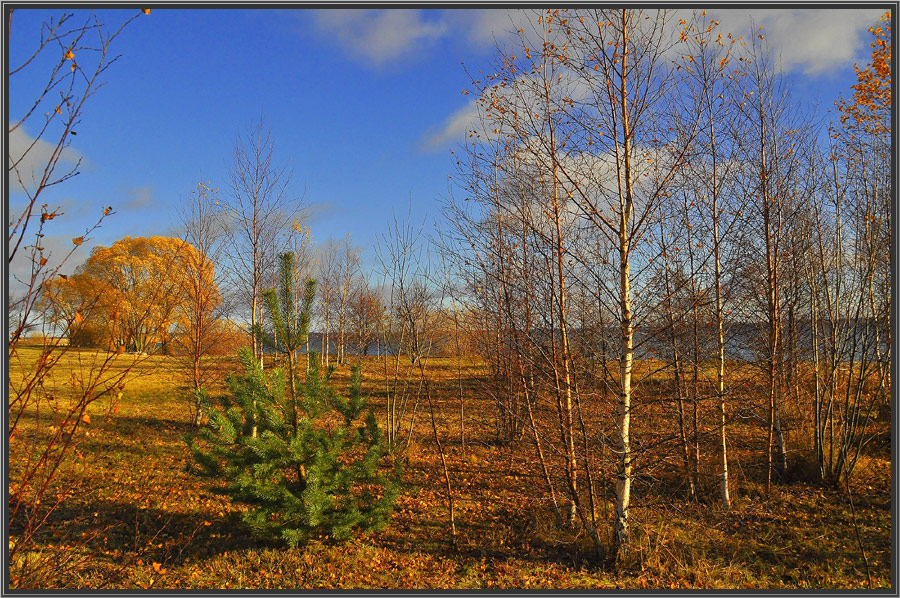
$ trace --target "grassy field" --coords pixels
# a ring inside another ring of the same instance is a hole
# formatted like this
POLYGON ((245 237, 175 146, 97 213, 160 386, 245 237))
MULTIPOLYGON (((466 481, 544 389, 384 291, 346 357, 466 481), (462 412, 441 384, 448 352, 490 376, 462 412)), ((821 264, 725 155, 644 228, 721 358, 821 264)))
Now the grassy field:
MULTIPOLYGON (((62 565, 40 582, 44 587, 69 588, 811 588, 867 588, 891 587, 891 477, 889 441, 863 459, 853 480, 853 511, 845 493, 799 481, 777 485, 769 499, 763 498, 757 475, 763 427, 735 421, 730 430, 734 507, 726 513, 711 500, 688 501, 659 481, 635 485, 633 548, 617 570, 594 563, 589 539, 553 522, 528 441, 504 445, 494 441, 493 404, 477 390, 485 372, 479 364, 464 363, 465 444, 460 442, 457 360, 432 360, 428 366, 437 407, 436 420, 447 457, 456 505, 457 543, 451 545, 442 473, 425 401, 421 401, 404 461, 403 488, 392 522, 383 532, 361 535, 342 545, 320 540, 296 549, 254 539, 241 522, 238 508, 208 490, 207 481, 187 473, 189 456, 182 437, 191 430, 188 403, 171 358, 156 355, 143 360, 117 401, 103 400, 91 406, 88 425, 80 426, 76 452, 60 471, 50 492, 67 494, 36 538, 33 552, 62 565)), ((30 417, 9 443, 11 481, 27 458, 28 434, 46 434, 30 417)), ((363 389, 380 419, 385 401, 376 362, 365 361, 363 389)), ((57 389, 92 358, 91 352, 72 350, 53 372, 57 389)), ((611 494, 598 509, 604 530, 610 526, 611 494)), ((339 388, 347 386, 350 368, 341 366, 334 377, 339 388)), ((131 365, 136 357, 126 354, 116 357, 115 369, 131 365)), ((25 348, 24 359, 38 359, 38 348, 25 348)), ((12 586, 26 582, 15 577, 17 563, 12 563, 12 586)), ((10 547, 17 541, 17 529, 12 529, 10 547)))

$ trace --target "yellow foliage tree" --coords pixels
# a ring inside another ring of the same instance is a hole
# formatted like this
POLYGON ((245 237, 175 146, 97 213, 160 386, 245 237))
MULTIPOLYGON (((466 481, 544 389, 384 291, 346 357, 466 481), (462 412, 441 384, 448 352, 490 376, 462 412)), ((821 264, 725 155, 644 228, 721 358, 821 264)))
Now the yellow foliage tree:
POLYGON ((67 321, 78 320, 73 314, 79 314, 80 319, 69 340, 76 344, 100 345, 119 350, 149 352, 158 346, 165 347, 172 331, 179 319, 186 317, 192 294, 200 294, 208 301, 219 301, 211 266, 192 245, 178 239, 157 236, 153 237, 125 237, 109 247, 98 246, 72 277, 56 279, 48 288, 46 297, 56 317, 67 321))
POLYGON ((841 123, 844 127, 861 126, 865 127, 869 133, 890 133, 891 83, 891 38, 890 11, 883 15, 878 24, 868 29, 874 38, 870 45, 873 51, 871 63, 861 70, 858 65, 854 65, 858 83, 851 87, 854 91, 852 101, 842 98, 836 103, 841 115, 841 123))

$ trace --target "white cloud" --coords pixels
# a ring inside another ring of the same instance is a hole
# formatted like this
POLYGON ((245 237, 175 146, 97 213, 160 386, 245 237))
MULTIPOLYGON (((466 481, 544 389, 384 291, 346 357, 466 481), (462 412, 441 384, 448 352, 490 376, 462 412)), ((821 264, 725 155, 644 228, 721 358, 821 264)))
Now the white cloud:
POLYGON ((334 202, 328 201, 319 201, 304 206, 301 211, 301 216, 300 220, 303 225, 307 226, 313 223, 317 223, 338 213, 340 209, 334 202))
MULTIPOLYGON (((32 254, 37 261, 42 257, 48 260, 42 269, 42 273, 38 278, 38 282, 58 268, 61 274, 72 275, 75 269, 85 261, 90 253, 87 247, 88 243, 77 246, 73 245, 71 235, 48 234, 40 240, 41 252, 34 251, 32 247, 20 247, 13 261, 9 265, 7 294, 10 304, 23 297, 28 289, 32 271, 32 254)), ((32 245, 34 240, 33 236, 22 243, 32 245)))
POLYGON ((478 123, 478 110, 474 99, 448 117, 438 129, 426 135, 421 145, 423 150, 430 151, 442 150, 449 146, 454 146, 463 141, 468 133, 478 123))
MULTIPOLYGON (((24 125, 20 125, 9 132, 8 143, 8 173, 11 192, 32 191, 36 188, 44 174, 44 170, 56 150, 56 146, 42 139, 36 140, 26 132, 24 125)), ((55 172, 51 178, 51 182, 69 171, 81 159, 84 164, 84 156, 79 152, 71 147, 66 147, 61 151, 55 172)))
MULTIPOLYGON (((379 67, 388 62, 408 57, 413 54, 420 58, 424 56, 422 49, 439 41, 465 40, 469 47, 483 52, 496 42, 502 44, 512 40, 516 29, 522 26, 530 35, 537 10, 509 9, 451 9, 426 11, 415 9, 328 9, 308 11, 320 34, 335 39, 350 55, 379 67)), ((771 48, 779 55, 785 69, 798 69, 807 75, 820 75, 833 68, 841 68, 865 57, 866 49, 864 38, 868 28, 879 19, 884 9, 865 8, 737 9, 710 9, 709 14, 719 20, 723 31, 730 31, 737 35, 749 35, 751 26, 763 26, 771 48)), ((679 16, 691 11, 679 8, 674 13, 679 16)))
MULTIPOLYGON (((487 127, 479 122, 480 117, 477 99, 473 99, 448 117, 441 126, 427 133, 421 145, 424 150, 430 151, 440 150, 464 142, 471 130, 476 130, 482 138, 494 139, 498 137, 492 134, 495 124, 491 123, 487 127)), ((543 84, 540 78, 527 74, 518 77, 510 84, 503 87, 494 85, 492 94, 498 97, 503 106, 522 112, 529 111, 527 107, 542 104, 541 96, 543 84)), ((568 98, 577 102, 589 99, 593 91, 587 83, 568 69, 557 69, 552 72, 551 78, 559 77, 559 84, 554 86, 552 102, 556 104, 563 98, 568 98)))
POLYGON ((530 11, 519 9, 453 9, 444 11, 443 17, 456 38, 461 34, 471 43, 483 48, 493 45, 495 41, 500 42, 510 38, 512 33, 528 18, 530 11))
POLYGON ((348 53, 355 58, 364 60, 376 66, 381 66, 390 61, 405 58, 411 53, 420 51, 422 47, 441 39, 448 33, 448 24, 440 20, 426 20, 422 10, 325 9, 312 11, 313 19, 322 35, 333 36, 348 53))
POLYGON ((424 59, 428 54, 422 51, 439 43, 463 45, 467 50, 485 51, 497 43, 502 44, 513 39, 518 28, 523 27, 529 32, 528 22, 534 22, 538 9, 445 9, 439 10, 395 9, 322 9, 303 12, 311 15, 313 24, 320 36, 335 41, 352 57, 379 68, 390 61, 406 60, 411 61, 424 59))
MULTIPOLYGON (((807 77, 823 75, 835 69, 848 69, 855 60, 862 62, 867 58, 868 50, 865 40, 868 28, 880 18, 882 11, 874 9, 717 9, 709 14, 721 22, 720 30, 745 37, 759 32, 760 25, 771 49, 785 70, 801 70, 807 77)), ((523 20, 533 15, 531 11, 491 9, 445 11, 450 14, 445 19, 452 32, 466 28, 465 34, 473 44, 485 44, 496 38, 497 42, 511 41, 516 27, 525 26, 527 36, 533 33, 523 20)), ((469 130, 477 128, 479 116, 475 100, 471 101, 448 116, 442 124, 426 134, 421 146, 424 151, 440 150, 464 141, 469 130)), ((690 10, 678 9, 669 19, 670 24, 676 23, 679 16, 688 17, 690 10)), ((572 97, 588 92, 576 84, 568 93, 572 97)))
POLYGON ((142 186, 128 190, 129 200, 122 206, 124 210, 138 210, 150 207, 153 202, 153 186, 142 186))
POLYGON ((868 47, 865 40, 868 29, 882 16, 882 9, 843 9, 811 8, 807 9, 796 9, 710 10, 710 15, 721 21, 721 29, 740 35, 756 34, 760 25, 770 47, 786 70, 798 70, 811 77, 826 74, 831 70, 848 68, 854 61, 865 60, 868 47), (757 30, 751 32, 751 26, 757 30))

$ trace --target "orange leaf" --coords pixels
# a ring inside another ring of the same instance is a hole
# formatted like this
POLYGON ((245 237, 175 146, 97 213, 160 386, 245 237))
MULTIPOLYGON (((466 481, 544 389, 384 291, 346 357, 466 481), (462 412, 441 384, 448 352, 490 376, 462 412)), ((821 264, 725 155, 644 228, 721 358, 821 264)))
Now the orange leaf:
POLYGON ((81 312, 76 312, 75 315, 74 320, 75 318, 75 322, 79 324, 83 322, 83 316, 79 313, 81 312))
POLYGON ((89 415, 88 413, 84 413, 81 419, 82 422, 86 424, 91 424, 91 420, 89 415))
POLYGON ((73 244, 77 246, 81 245, 83 242, 83 237, 77 237, 72 239, 73 244))
POLYGON ((42 266, 46 265, 47 261, 47 259, 45 258, 41 258, 40 261, 40 265, 42 266))
POLYGON ((64 56, 65 59, 70 60, 74 59, 74 53, 70 50, 68 50, 64 56))
POLYGON ((55 111, 56 113, 61 114, 61 111, 60 106, 56 106, 55 111))
POLYGON ((147 8, 143 9, 142 10, 143 13, 148 15, 151 13, 151 9, 147 8))

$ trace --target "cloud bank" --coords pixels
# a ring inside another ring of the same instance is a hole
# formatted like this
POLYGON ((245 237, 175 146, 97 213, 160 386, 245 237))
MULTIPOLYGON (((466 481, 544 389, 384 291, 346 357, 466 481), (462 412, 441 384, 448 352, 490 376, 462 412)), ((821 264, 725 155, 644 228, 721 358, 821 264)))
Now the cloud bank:
MULTIPOLYGON (((869 54, 867 42, 868 30, 883 14, 883 9, 718 9, 709 11, 710 16, 720 21, 720 31, 746 36, 758 32, 760 25, 779 65, 787 72, 799 72, 808 77, 822 77, 838 70, 847 71, 854 62, 865 63, 869 54)), ((487 11, 456 11, 456 13, 486 13, 483 19, 472 19, 473 26, 465 33, 472 41, 487 45, 495 38, 498 42, 514 40, 510 32, 528 16, 525 10, 491 10, 487 11)), ((445 119, 443 123, 427 133, 420 145, 425 151, 438 151, 460 142, 474 125, 478 115, 473 99, 445 119)), ((444 17, 451 32, 464 25, 462 15, 455 13, 444 17)), ((681 9, 675 12, 676 22, 680 12, 687 18, 688 10, 681 9)))
MULTIPOLYGON (((335 40, 348 55, 377 67, 392 61, 413 57, 423 60, 427 58, 424 50, 440 41, 460 40, 477 50, 488 50, 494 43, 512 40, 512 33, 528 19, 533 11, 518 9, 449 9, 437 10, 397 9, 324 9, 307 11, 318 32, 335 40)), ((823 74, 832 68, 845 66, 862 57, 865 50, 864 33, 883 14, 883 9, 864 8, 858 9, 801 8, 797 9, 710 9, 710 15, 721 21, 722 29, 740 35, 748 33, 751 27, 762 25, 771 45, 781 57, 785 69, 799 69, 807 75, 823 74)))

